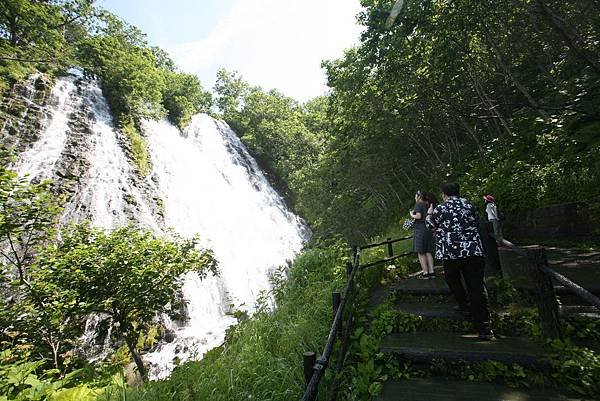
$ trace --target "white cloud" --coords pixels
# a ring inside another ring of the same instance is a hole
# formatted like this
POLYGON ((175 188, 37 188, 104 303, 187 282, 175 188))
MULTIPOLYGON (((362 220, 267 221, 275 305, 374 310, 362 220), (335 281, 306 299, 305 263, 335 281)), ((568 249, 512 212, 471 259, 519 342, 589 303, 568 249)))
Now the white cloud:
POLYGON ((197 74, 201 79, 205 87, 212 87, 217 69, 223 67, 229 70, 237 70, 249 83, 259 85, 267 89, 275 88, 299 100, 306 100, 322 93, 326 89, 324 73, 320 68, 321 60, 340 57, 345 49, 355 45, 361 28, 356 25, 355 18, 360 9, 359 0, 239 0, 207 36, 197 41, 174 46, 169 50, 177 64, 185 71, 197 74))

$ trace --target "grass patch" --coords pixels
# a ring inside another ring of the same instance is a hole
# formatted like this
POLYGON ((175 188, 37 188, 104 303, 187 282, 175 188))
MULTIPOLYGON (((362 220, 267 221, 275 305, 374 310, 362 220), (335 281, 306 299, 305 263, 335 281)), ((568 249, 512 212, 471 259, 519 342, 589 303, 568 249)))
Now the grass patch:
POLYGON ((124 132, 130 143, 132 157, 141 177, 145 177, 151 172, 151 164, 146 142, 145 138, 141 134, 139 130, 131 118, 123 118, 120 124, 120 128, 124 132))

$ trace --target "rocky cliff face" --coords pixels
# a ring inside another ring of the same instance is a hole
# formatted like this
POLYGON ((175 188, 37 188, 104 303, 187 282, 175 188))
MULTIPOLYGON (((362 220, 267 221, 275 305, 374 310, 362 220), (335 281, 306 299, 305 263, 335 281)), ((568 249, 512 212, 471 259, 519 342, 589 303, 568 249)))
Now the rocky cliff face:
POLYGON ((18 152, 22 152, 38 139, 44 123, 48 117, 46 106, 51 99, 50 95, 54 82, 53 78, 40 73, 31 76, 27 81, 17 83, 7 95, 0 100, 0 144, 14 149, 18 152))
POLYGON ((0 145, 13 148, 19 157, 19 163, 14 167, 22 175, 28 174, 34 183, 49 178, 53 183, 54 192, 66 196, 66 206, 62 222, 92 220, 99 209, 105 209, 101 213, 114 215, 112 226, 143 220, 153 221, 153 228, 159 229, 162 225, 162 203, 155 191, 155 182, 141 178, 132 165, 130 146, 126 136, 114 126, 107 104, 96 84, 73 74, 56 80, 43 74, 34 74, 26 81, 18 84, 0 101, 0 145), (115 168, 110 171, 99 166, 100 160, 115 168))

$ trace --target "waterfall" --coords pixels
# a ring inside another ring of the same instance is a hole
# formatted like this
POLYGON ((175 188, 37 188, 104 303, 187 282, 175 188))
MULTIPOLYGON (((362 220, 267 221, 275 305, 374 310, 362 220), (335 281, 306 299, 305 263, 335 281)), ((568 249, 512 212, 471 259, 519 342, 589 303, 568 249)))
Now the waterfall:
MULTIPOLYGON (((185 280, 184 293, 188 301, 189 323, 177 331, 178 337, 173 343, 163 345, 159 352, 147 357, 152 362, 169 367, 176 351, 183 350, 202 353, 222 342, 225 328, 233 322, 225 314, 231 307, 251 311, 260 292, 269 290, 268 274, 275 268, 293 259, 307 235, 302 221, 288 210, 280 197, 270 186, 265 177, 233 131, 223 122, 204 115, 195 115, 183 134, 166 121, 145 121, 144 126, 157 179, 159 192, 165 206, 165 224, 183 235, 200 234, 203 244, 213 249, 220 266, 220 277, 199 282, 191 275, 185 280)), ((164 375, 160 370, 154 373, 160 377, 164 375)))
MULTIPOLYGON (((54 164, 58 161, 60 155, 64 148, 67 137, 69 117, 80 100, 73 98, 76 87, 74 83, 74 77, 69 77, 58 80, 51 93, 51 115, 49 124, 44 130, 37 142, 20 156, 20 162, 18 167, 18 171, 21 176, 27 174, 33 179, 38 180, 51 178, 54 164)), ((33 88, 31 88, 32 93, 30 97, 33 97, 33 88)))
MULTIPOLYGON (((237 309, 252 312, 258 296, 270 288, 269 275, 274 269, 291 261, 300 250, 309 233, 303 221, 288 210, 233 131, 224 123, 206 115, 196 115, 183 133, 167 121, 143 121, 143 133, 147 140, 153 168, 151 175, 143 180, 136 175, 122 146, 126 141, 114 126, 107 103, 96 84, 73 75, 57 80, 45 112, 49 117, 38 141, 20 155, 17 169, 21 175, 28 174, 32 180, 51 178, 65 186, 68 197, 62 222, 88 220, 101 227, 114 228, 132 221, 161 234, 166 226, 183 236, 200 235, 202 245, 213 250, 219 263, 220 275, 200 281, 194 272, 182 277, 182 292, 187 304, 188 319, 184 322, 173 322, 164 316, 159 318, 173 335, 144 357, 150 364, 150 377, 165 378, 173 368, 175 359, 182 361, 200 357, 207 351, 222 343, 226 329, 236 321, 227 314, 237 309)), ((84 338, 93 343, 93 332, 100 323, 95 315, 87 324, 84 338)))

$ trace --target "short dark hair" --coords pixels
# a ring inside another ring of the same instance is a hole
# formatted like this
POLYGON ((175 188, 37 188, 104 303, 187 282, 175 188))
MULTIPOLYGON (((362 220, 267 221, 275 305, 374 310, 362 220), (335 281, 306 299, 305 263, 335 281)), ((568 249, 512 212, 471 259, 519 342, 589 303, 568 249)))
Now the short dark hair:
POLYGON ((454 182, 444 182, 441 186, 441 191, 448 196, 460 196, 460 188, 458 183, 454 182))

